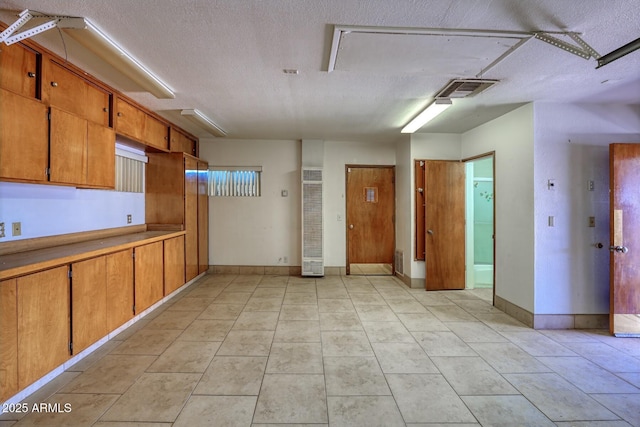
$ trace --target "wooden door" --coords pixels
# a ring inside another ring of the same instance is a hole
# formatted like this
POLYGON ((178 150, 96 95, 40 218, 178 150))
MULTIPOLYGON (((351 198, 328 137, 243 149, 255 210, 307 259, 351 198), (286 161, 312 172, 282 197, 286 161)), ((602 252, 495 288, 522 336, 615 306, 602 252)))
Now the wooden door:
POLYGON ((86 177, 85 182, 87 186, 113 189, 115 186, 115 133, 112 128, 107 127, 88 121, 87 130, 86 177))
POLYGON ((610 327, 611 333, 617 336, 640 336, 640 267, 640 208, 640 144, 610 144, 610 251, 610 327))
POLYGON ((18 356, 17 339, 18 328, 17 324, 18 320, 17 311, 17 290, 16 279, 9 279, 11 280, 0 281, 0 402, 3 402, 19 391, 18 384, 18 356))
POLYGON ((106 260, 105 256, 78 262, 72 264, 71 299, 72 314, 71 312, 72 353, 77 354, 105 336, 109 331, 107 325, 107 283, 106 260))
POLYGON ((198 229, 198 248, 199 268, 198 272, 202 273, 207 271, 209 267, 208 252, 208 246, 209 242, 208 237, 208 169, 208 163, 198 161, 198 201, 197 205, 198 213, 198 219, 197 223, 198 229))
POLYGON ((133 318, 134 312, 134 282, 133 249, 129 249, 115 253, 106 256, 107 281, 107 323, 109 331, 114 330, 133 318))
POLYGON ((346 200, 347 208, 347 268, 349 273, 350 264, 389 264, 393 265, 395 241, 395 170, 394 166, 372 167, 348 166, 346 176, 347 196, 346 200))
POLYGON ((181 236, 164 240, 164 295, 168 295, 186 283, 185 278, 185 259, 184 236, 181 236))
POLYGON ((426 210, 425 215, 425 261, 426 265, 425 286, 426 290, 465 289, 465 169, 463 163, 452 161, 425 161, 425 178, 424 189, 426 210))
POLYGON ((27 47, 19 43, 11 45, 3 45, 0 51, 0 87, 7 89, 24 96, 34 98, 38 97, 38 58, 39 54, 27 47))
POLYGON ((87 121, 84 119, 52 106, 50 110, 51 115, 50 144, 50 181, 55 183, 78 184, 83 184, 86 180, 86 159, 87 121))
POLYGON ((198 247, 198 185, 197 178, 198 172, 197 161, 195 158, 185 157, 184 169, 185 197, 184 211, 186 236, 185 237, 186 276, 187 282, 198 275, 199 268, 198 247))
POLYGON ((135 252, 134 284, 135 288, 135 311, 137 315, 158 301, 163 298, 164 289, 163 282, 164 278, 163 265, 163 241, 153 243, 136 247, 135 252))
POLYGON ((70 311, 68 265, 55 268, 17 278, 18 326, 18 367, 19 389, 23 389, 69 359, 69 315, 70 311))
POLYGON ((85 81, 86 89, 84 117, 89 121, 103 126, 110 127, 110 106, 112 97, 111 93, 107 92, 100 88, 85 81))
POLYGON ((61 65, 53 61, 49 61, 46 71, 46 81, 44 85, 48 91, 50 104, 78 116, 85 118, 85 102, 86 98, 87 84, 84 79, 74 73, 61 65))
POLYGON ((166 124, 148 115, 145 115, 144 136, 144 141, 147 145, 164 150, 169 150, 169 126, 166 124))
POLYGON ((43 182, 47 180, 46 170, 48 166, 48 108, 39 101, 21 96, 9 91, 0 88, 0 178, 36 182, 43 182))
POLYGON ((118 98, 115 103, 116 107, 115 122, 114 124, 116 132, 139 140, 143 140, 145 120, 146 114, 133 105, 122 99, 118 98))

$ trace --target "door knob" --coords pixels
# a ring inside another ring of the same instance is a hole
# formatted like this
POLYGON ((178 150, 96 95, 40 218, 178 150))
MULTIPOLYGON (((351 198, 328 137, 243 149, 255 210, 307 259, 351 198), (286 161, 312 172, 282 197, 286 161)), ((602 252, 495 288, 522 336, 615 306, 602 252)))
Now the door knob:
POLYGON ((353 229, 354 227, 353 223, 352 225, 351 223, 349 226, 349 229, 353 229))
POLYGON ((611 252, 622 253, 626 253, 628 252, 628 248, 624 246, 610 246, 610 248, 609 248, 611 252))
POLYGON ((427 233, 430 235, 434 235, 434 234, 433 230, 429 229, 428 228, 427 233))

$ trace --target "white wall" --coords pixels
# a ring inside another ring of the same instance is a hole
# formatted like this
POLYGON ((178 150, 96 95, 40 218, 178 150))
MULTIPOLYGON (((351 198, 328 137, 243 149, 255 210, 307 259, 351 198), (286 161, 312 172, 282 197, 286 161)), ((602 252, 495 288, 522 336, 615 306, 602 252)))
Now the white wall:
POLYGON ((200 139, 200 157, 209 162, 210 166, 262 166, 262 196, 254 198, 209 197, 209 265, 247 265, 270 266, 301 265, 301 225, 300 172, 301 150, 300 141, 288 140, 248 140, 200 139), (288 190, 288 197, 281 196, 282 190, 288 190))
POLYGON ((527 104, 494 120, 462 134, 462 158, 467 158, 495 151, 495 235, 496 243, 495 272, 495 291, 497 295, 529 311, 534 312, 534 247, 535 243, 534 226, 534 114, 533 104, 527 104))
POLYGON ((346 188, 345 171, 345 165, 349 164, 358 165, 396 165, 396 142, 383 143, 338 141, 325 141, 324 173, 324 196, 325 206, 324 211, 325 265, 331 267, 346 267, 346 205, 345 192, 346 188))
POLYGON ((640 142, 640 107, 620 105, 589 105, 535 103, 535 148, 534 152, 535 178, 535 314, 605 314, 609 312, 609 253, 606 248, 609 244, 609 164, 608 145, 613 142, 640 142), (595 228, 588 227, 588 216, 595 216, 595 228), (548 190, 548 179, 555 180, 554 190, 548 190), (554 216, 554 227, 548 227, 548 216, 554 216), (594 191, 589 191, 587 183, 594 180, 594 191), (604 243, 605 249, 595 249, 596 242, 604 243))
POLYGON ((0 182, 0 221, 5 223, 5 238, 0 238, 0 242, 95 230, 141 224, 145 224, 145 199, 143 193, 126 193, 104 190, 77 189, 73 187, 5 182, 0 182), (13 237, 11 231, 11 222, 21 222, 22 236, 13 237), (127 224, 127 213, 132 215, 132 224, 127 224))

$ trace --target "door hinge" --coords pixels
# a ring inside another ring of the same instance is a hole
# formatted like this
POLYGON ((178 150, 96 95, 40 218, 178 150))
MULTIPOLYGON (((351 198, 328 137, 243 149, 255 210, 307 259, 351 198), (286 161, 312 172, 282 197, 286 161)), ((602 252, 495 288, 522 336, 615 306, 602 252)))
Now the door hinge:
POLYGON ((71 268, 69 268, 68 273, 68 278, 72 278, 72 272, 71 268))
POLYGON ((69 350, 69 353, 72 354, 73 354, 73 343, 71 342, 70 341, 68 346, 69 350))
POLYGON ((425 165, 425 161, 422 161, 422 159, 419 163, 420 167, 424 167, 425 165))
POLYGON ((132 258, 135 259, 135 248, 132 252, 132 258))
POLYGON ((347 168, 347 172, 350 173, 351 173, 351 168, 347 168))
POLYGON ((48 178, 50 176, 51 172, 49 167, 46 167, 45 170, 45 174, 48 178))
POLYGON ((133 312, 134 316, 136 312, 136 308, 135 303, 132 307, 133 312))

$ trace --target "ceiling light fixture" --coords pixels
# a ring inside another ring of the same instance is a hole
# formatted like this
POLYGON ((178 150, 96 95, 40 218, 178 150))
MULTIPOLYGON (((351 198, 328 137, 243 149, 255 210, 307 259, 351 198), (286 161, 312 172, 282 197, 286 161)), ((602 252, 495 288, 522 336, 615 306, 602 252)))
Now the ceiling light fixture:
POLYGON ((181 111, 181 115, 208 132, 214 136, 218 137, 222 137, 226 136, 226 132, 218 126, 210 119, 197 109, 185 109, 181 111))
POLYGON ((17 21, 0 34, 0 42, 4 42, 8 45, 15 43, 56 27, 61 29, 78 42, 104 60, 144 89, 158 98, 175 98, 174 92, 155 75, 133 57, 121 48, 104 33, 85 18, 79 17, 50 15, 32 11, 26 9, 19 14, 17 21), (49 19, 45 23, 15 34, 13 34, 33 18, 49 19))
POLYGON ((64 31, 75 40, 93 52, 143 88, 158 98, 169 99, 175 98, 175 94, 169 87, 150 71, 133 57, 121 48, 104 33, 89 21, 83 18, 84 23, 84 27, 80 29, 76 28, 65 28, 64 31))
POLYGON ((432 103, 424 110, 409 122, 401 131, 401 133, 413 133, 415 132, 447 109, 452 106, 452 101, 449 99, 439 99, 432 103))

